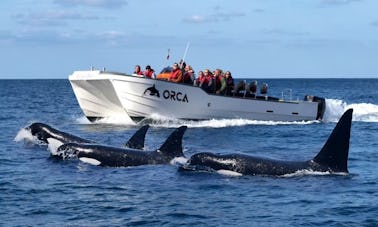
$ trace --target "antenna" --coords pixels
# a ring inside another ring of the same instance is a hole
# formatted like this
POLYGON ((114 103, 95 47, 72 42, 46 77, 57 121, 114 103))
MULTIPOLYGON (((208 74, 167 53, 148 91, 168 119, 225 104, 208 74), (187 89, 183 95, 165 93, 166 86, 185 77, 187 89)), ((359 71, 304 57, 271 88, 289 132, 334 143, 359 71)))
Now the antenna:
POLYGON ((183 65, 183 64, 185 61, 186 56, 190 45, 190 42, 187 42, 186 48, 184 53, 180 67, 181 69, 183 65))

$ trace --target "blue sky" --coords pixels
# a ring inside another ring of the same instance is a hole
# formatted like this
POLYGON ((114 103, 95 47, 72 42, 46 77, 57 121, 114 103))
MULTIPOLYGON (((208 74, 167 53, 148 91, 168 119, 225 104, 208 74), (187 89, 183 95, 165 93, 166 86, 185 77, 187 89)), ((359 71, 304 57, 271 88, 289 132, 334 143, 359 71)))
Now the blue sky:
POLYGON ((299 77, 303 78, 334 77, 350 77, 354 78, 369 77, 378 78, 378 0, 235 0, 231 1, 219 0, 158 0, 2 0, 0 4, 0 63, 1 67, 0 78, 65 78, 75 70, 86 70, 92 66, 115 71, 131 72, 136 64, 143 66, 149 64, 157 71, 183 57, 188 42, 190 46, 185 60, 197 71, 205 68, 230 70, 235 77, 266 78, 299 77), (167 49, 170 49, 170 60, 166 61, 167 49))

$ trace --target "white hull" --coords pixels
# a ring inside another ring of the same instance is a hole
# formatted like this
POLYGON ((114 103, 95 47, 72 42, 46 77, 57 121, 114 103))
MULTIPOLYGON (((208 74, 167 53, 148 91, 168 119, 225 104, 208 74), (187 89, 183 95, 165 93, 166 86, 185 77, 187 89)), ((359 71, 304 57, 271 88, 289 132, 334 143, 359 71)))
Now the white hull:
POLYGON ((69 79, 72 87, 79 104, 85 116, 91 120, 96 120, 97 118, 112 117, 116 116, 123 117, 128 114, 125 111, 114 90, 112 83, 106 75, 100 77, 99 71, 77 71, 69 77, 69 79))
POLYGON ((69 78, 75 94, 84 113, 89 119, 119 116, 123 115, 133 118, 147 118, 154 114, 180 119, 194 119, 198 120, 209 119, 223 119, 238 118, 258 120, 289 121, 315 120, 321 118, 318 112, 319 103, 310 101, 268 101, 260 99, 232 97, 208 94, 200 88, 189 85, 173 83, 165 81, 132 76, 123 74, 97 71, 82 71, 73 73, 69 78))

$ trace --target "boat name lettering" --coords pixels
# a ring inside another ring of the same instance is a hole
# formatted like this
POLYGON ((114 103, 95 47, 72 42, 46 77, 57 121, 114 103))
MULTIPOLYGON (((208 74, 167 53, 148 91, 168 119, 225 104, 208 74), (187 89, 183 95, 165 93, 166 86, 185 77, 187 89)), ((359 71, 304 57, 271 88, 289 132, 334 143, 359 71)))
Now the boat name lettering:
POLYGON ((164 90, 163 95, 164 98, 166 99, 170 99, 176 101, 185 102, 189 103, 187 95, 182 93, 183 92, 178 92, 170 90, 171 91, 167 90, 164 90))

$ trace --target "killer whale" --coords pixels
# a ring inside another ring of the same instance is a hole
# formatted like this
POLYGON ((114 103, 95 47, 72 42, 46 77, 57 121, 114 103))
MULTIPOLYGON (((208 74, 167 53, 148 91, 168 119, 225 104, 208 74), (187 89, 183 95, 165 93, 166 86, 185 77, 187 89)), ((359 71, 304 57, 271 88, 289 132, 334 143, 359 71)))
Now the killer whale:
MULTIPOLYGON (((70 143, 79 143, 94 144, 97 142, 90 140, 84 139, 80 137, 61 131, 46 124, 45 123, 35 122, 25 128, 27 130, 40 141, 46 144, 49 144, 49 139, 53 139, 58 140, 61 144, 70 143)), ((128 148, 139 149, 144 149, 145 136, 150 125, 147 124, 138 129, 133 135, 125 144, 124 146, 128 148)))
POLYGON ((188 126, 182 126, 174 130, 159 149, 152 151, 142 151, 137 149, 123 148, 92 144, 88 144, 68 143, 61 145, 53 155, 63 159, 68 159, 77 158, 83 162, 87 162, 91 164, 109 167, 121 167, 145 165, 166 164, 175 158, 184 156, 182 149, 182 138, 188 126))
POLYGON ((312 159, 308 161, 299 162, 275 160, 251 156, 243 154, 228 154, 220 155, 208 152, 195 154, 189 159, 187 163, 179 167, 180 170, 198 171, 223 172, 221 171, 236 173, 243 175, 266 175, 277 176, 291 174, 301 170, 305 170, 321 172, 338 173, 348 173, 348 160, 350 137, 351 125, 353 109, 348 109, 342 116, 324 145, 318 154, 312 159))
POLYGON ((25 129, 30 131, 32 135, 36 137, 38 140, 47 144, 48 144, 48 138, 52 138, 59 141, 63 143, 73 142, 78 143, 94 143, 96 142, 90 140, 84 139, 79 137, 59 130, 54 128, 49 125, 45 124, 46 123, 35 122, 25 128, 25 129))

